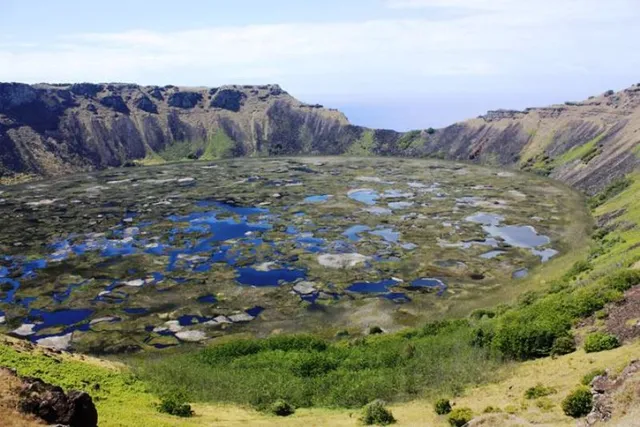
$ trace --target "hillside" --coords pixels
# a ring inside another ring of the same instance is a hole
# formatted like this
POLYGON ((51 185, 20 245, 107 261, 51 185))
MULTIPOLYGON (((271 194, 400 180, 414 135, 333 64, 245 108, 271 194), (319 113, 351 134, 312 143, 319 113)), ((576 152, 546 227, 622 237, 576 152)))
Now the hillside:
POLYGON ((520 168, 556 178, 589 193, 596 193, 613 180, 635 169, 640 163, 638 155, 640 140, 640 84, 614 94, 610 91, 585 101, 519 111, 499 110, 437 130, 433 129, 403 133, 387 130, 373 130, 351 125, 342 113, 320 106, 301 103, 276 85, 254 86, 225 86, 218 88, 190 88, 146 86, 127 84, 38 84, 0 83, 0 174, 6 178, 21 174, 40 176, 59 175, 74 171, 125 165, 135 160, 151 163, 190 159, 210 160, 223 157, 264 155, 319 154, 389 155, 419 157, 433 157, 520 168))
POLYGON ((303 152, 338 154, 345 150, 348 141, 358 137, 362 130, 350 127, 345 117, 337 111, 300 103, 276 85, 254 86, 227 86, 216 88, 143 87, 129 84, 110 84, 32 85, 7 83, 0 86, 0 170, 2 174, 58 175, 80 170, 120 166, 132 160, 146 159, 153 161, 192 159, 209 159, 232 156, 289 154, 303 152))

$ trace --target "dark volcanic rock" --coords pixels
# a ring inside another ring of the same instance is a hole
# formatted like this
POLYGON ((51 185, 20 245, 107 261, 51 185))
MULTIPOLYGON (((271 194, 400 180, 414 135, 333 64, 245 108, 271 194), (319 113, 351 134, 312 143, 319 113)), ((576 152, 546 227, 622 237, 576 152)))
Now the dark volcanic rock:
POLYGON ((37 96, 37 91, 32 87, 28 85, 19 83, 0 83, 0 112, 7 111, 15 107, 35 101, 37 96))
POLYGON ((203 96, 202 94, 195 92, 177 92, 169 95, 168 102, 169 106, 187 109, 193 108, 202 100, 203 96))
POLYGON ((89 83, 80 83, 71 85, 70 91, 74 94, 89 97, 95 97, 98 93, 102 91, 102 85, 89 83))
POLYGON ((149 95, 154 98, 160 101, 164 101, 164 97, 163 94, 162 89, 158 87, 154 87, 149 91, 149 95))
POLYGON ((231 111, 238 112, 247 96, 242 92, 238 90, 232 89, 219 89, 211 99, 210 107, 214 108, 218 108, 225 109, 231 111))
POLYGON ((98 101, 103 105, 116 111, 125 114, 129 114, 130 110, 121 96, 113 95, 107 96, 98 101))
POLYGON ((49 384, 34 378, 24 378, 22 388, 19 397, 19 408, 22 412, 35 415, 50 424, 60 424, 72 427, 96 427, 98 422, 98 414, 92 399, 87 393, 78 391, 70 391, 67 395, 60 387, 49 384))
POLYGON ((150 98, 144 95, 135 101, 135 106, 139 109, 150 113, 157 114, 158 112, 157 106, 152 102, 150 98))

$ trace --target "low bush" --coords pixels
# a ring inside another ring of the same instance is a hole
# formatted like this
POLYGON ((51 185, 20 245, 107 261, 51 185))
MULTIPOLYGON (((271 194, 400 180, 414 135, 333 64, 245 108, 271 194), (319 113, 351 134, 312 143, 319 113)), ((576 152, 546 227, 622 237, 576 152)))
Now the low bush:
POLYGON ((289 403, 282 399, 278 399, 272 404, 270 408, 270 412, 274 415, 283 417, 291 415, 295 413, 295 408, 289 403))
POLYGON ((493 310, 483 309, 476 309, 471 312, 469 316, 472 319, 476 320, 480 320, 486 317, 486 318, 491 319, 495 317, 497 313, 493 310))
POLYGON ((553 401, 547 397, 541 397, 543 398, 539 398, 536 402, 536 406, 545 412, 550 411, 554 408, 555 405, 553 401))
POLYGON ((586 386, 589 386, 594 378, 598 376, 604 375, 606 371, 603 369, 594 369, 582 377, 581 383, 586 386))
POLYGON ((555 339, 551 351, 551 355, 555 356, 559 356, 571 353, 575 351, 576 347, 574 338, 570 336, 562 336, 555 339))
POLYGON ((464 407, 462 408, 457 408, 451 411, 447 419, 450 425, 454 427, 461 427, 468 423, 473 417, 473 411, 469 408, 464 407))
POLYGON ((363 424, 368 425, 387 425, 395 423, 396 421, 391 412, 385 407, 385 403, 380 400, 375 400, 364 407, 362 411, 362 415, 361 420, 363 424))
POLYGON ((485 407, 483 411, 483 413, 487 413, 485 414, 492 413, 498 413, 502 412, 500 408, 489 405, 490 406, 485 407))
POLYGON ((611 334, 599 332, 596 332, 588 335, 587 336, 584 343, 584 348, 585 352, 589 353, 610 350, 616 348, 620 346, 620 342, 616 336, 611 334))
POLYGON ((535 399, 546 396, 556 393, 556 389, 550 387, 546 387, 539 383, 536 386, 528 388, 525 392, 524 395, 526 399, 535 399))
POLYGON ((592 395, 590 389, 586 387, 579 387, 568 395, 562 402, 562 408, 565 414, 574 418, 578 418, 588 415, 592 408, 592 395))
POLYGON ((567 280, 573 280, 582 273, 588 271, 592 270, 592 265, 586 260, 577 261, 565 274, 564 277, 567 280))
POLYGON ((471 340, 471 344, 476 347, 489 347, 492 343, 495 335, 494 331, 487 326, 479 327, 473 330, 473 335, 471 340))
POLYGON ((626 291, 632 287, 640 284, 640 270, 635 270, 627 269, 615 273, 607 277, 603 280, 604 285, 612 289, 623 292, 626 291))
POLYGON ((437 415, 445 415, 451 412, 452 408, 449 400, 447 399, 442 398, 437 400, 434 405, 434 409, 437 415))
POLYGON ((523 293, 518 297, 518 305, 522 307, 525 307, 530 305, 534 303, 539 297, 539 296, 538 292, 534 291, 527 291, 523 293))
POLYGON ((594 209, 603 204, 608 200, 614 197, 619 194, 631 185, 632 183, 631 179, 625 177, 612 182, 602 191, 589 199, 589 206, 594 209))
POLYGON ((383 334, 384 332, 382 328, 378 326, 373 326, 371 327, 370 327, 368 332, 370 336, 371 335, 383 334))
POLYGON ((546 356, 550 355, 555 341, 558 337, 566 336, 571 326, 571 319, 567 316, 559 316, 548 311, 551 307, 545 306, 543 299, 541 302, 516 311, 507 313, 499 319, 493 343, 494 347, 509 358, 523 360, 546 356))
POLYGON ((191 407, 186 401, 184 394, 178 392, 174 392, 164 396, 161 401, 158 405, 158 412, 164 413, 175 416, 182 417, 191 417, 193 414, 191 407))

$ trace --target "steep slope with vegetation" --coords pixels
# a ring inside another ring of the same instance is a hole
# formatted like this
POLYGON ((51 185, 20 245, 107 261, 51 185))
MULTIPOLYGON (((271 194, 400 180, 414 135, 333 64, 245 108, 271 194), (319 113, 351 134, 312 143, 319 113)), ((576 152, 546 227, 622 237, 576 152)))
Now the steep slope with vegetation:
POLYGON ((218 88, 141 87, 130 84, 89 84, 27 85, 15 83, 0 83, 0 174, 7 179, 19 175, 56 175, 78 170, 128 165, 135 161, 147 164, 193 159, 207 160, 235 156, 311 154, 385 155, 420 157, 434 157, 519 168, 550 176, 592 194, 640 166, 640 83, 617 93, 610 91, 585 101, 519 111, 499 110, 437 130, 431 129, 402 133, 389 130, 375 130, 351 125, 342 113, 320 106, 301 103, 276 85, 254 86, 226 86, 218 88))
POLYGON ((640 84, 618 92, 609 91, 583 102, 573 102, 542 108, 529 108, 523 111, 503 110, 491 111, 485 115, 435 131, 410 132, 402 136, 393 148, 376 147, 379 152, 401 152, 408 155, 436 157, 512 167, 531 171, 557 179, 593 195, 611 182, 638 168, 640 164, 640 84))
POLYGON ((231 156, 312 153, 338 154, 345 151, 350 141, 363 133, 362 129, 350 126, 341 112, 299 102, 276 85, 250 86, 225 86, 218 88, 143 87, 129 84, 84 84, 30 85, 15 83, 0 83, 0 173, 6 176, 20 174, 41 175, 58 175, 78 170, 120 166, 139 160, 152 163, 192 159, 209 160, 231 156))

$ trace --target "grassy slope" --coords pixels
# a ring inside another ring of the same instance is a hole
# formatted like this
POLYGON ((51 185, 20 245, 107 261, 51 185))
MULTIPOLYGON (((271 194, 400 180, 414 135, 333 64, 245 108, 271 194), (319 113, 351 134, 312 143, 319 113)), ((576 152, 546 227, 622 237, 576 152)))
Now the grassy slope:
POLYGON ((222 129, 218 129, 206 140, 184 141, 176 142, 168 146, 163 150, 157 153, 147 146, 147 156, 136 163, 147 166, 171 162, 194 160, 197 154, 197 160, 209 161, 231 157, 235 143, 222 129))
MULTIPOLYGON (((82 358, 66 355, 55 355, 39 350, 29 350, 15 346, 13 341, 0 344, 0 364, 18 369, 20 374, 38 376, 67 388, 87 389, 95 398, 100 417, 100 425, 108 427, 123 426, 149 427, 154 426, 205 426, 216 425, 233 426, 248 425, 271 426, 303 425, 316 426, 357 426, 358 411, 314 408, 298 410, 295 415, 284 419, 271 416, 250 409, 232 405, 198 404, 193 406, 196 416, 189 419, 182 419, 157 413, 153 404, 158 400, 145 387, 118 366, 89 358, 82 358), (92 390, 95 383, 100 383, 100 391, 92 390)), ((596 368, 606 368, 621 369, 640 352, 640 341, 611 351, 591 354, 581 351, 554 359, 546 358, 505 366, 502 379, 466 391, 461 397, 453 400, 456 406, 469 406, 479 415, 488 405, 515 412, 519 417, 535 423, 554 425, 575 425, 575 421, 563 415, 558 403, 568 392, 578 384, 583 375, 596 368), (539 383, 556 388, 557 392, 549 397, 553 403, 550 408, 540 409, 534 400, 523 399, 524 390, 539 383)), ((437 417, 432 408, 432 401, 421 399, 390 406, 400 426, 448 425, 444 417, 437 417)))
MULTIPOLYGON (((640 247, 634 247, 640 244, 640 226, 636 226, 627 230, 616 230, 610 234, 610 238, 620 237, 623 241, 613 247, 611 251, 597 259, 596 269, 605 272, 617 268, 618 265, 629 266, 640 260, 640 247)), ((621 210, 626 212, 617 219, 618 222, 626 222, 638 225, 640 224, 640 172, 636 172, 630 176, 633 181, 632 185, 619 194, 600 206, 595 211, 595 215, 600 216, 621 210)))

